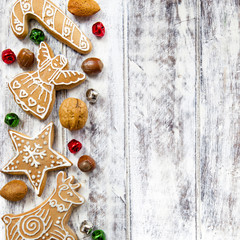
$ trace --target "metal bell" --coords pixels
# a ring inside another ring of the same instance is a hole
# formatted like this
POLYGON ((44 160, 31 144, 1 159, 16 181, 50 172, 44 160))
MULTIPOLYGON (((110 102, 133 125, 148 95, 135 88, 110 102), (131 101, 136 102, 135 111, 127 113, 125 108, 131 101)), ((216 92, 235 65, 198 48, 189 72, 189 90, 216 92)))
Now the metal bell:
POLYGON ((86 93, 87 100, 91 103, 96 103, 97 101, 98 96, 99 94, 96 90, 92 89, 88 89, 86 93))
POLYGON ((94 226, 90 221, 86 220, 84 221, 83 221, 80 227, 80 231, 85 234, 89 235, 92 231, 94 227, 94 226))

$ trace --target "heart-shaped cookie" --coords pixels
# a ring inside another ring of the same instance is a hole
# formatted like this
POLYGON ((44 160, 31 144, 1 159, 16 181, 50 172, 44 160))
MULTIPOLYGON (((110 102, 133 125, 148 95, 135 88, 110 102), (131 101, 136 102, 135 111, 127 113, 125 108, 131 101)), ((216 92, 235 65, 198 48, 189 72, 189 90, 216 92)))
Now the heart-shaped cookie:
POLYGON ((69 12, 70 12, 75 15, 80 16, 90 16, 96 13, 100 10, 100 8, 97 2, 93 0, 69 0, 68 4, 68 8, 69 12))

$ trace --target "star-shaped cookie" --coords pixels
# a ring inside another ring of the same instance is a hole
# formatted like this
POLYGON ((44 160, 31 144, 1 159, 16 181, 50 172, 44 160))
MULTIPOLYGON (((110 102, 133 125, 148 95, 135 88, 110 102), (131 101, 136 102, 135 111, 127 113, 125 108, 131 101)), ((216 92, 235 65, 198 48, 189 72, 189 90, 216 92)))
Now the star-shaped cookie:
POLYGON ((21 175, 25 174, 29 179, 34 189, 38 196, 41 196, 45 186, 47 177, 47 172, 55 170, 59 170, 68 167, 72 166, 72 163, 65 157, 59 153, 52 149, 52 145, 54 137, 54 126, 52 122, 46 126, 36 137, 32 138, 19 132, 15 131, 9 130, 9 134, 16 150, 17 150, 17 155, 12 159, 3 167, 2 172, 9 174, 17 175, 21 175))

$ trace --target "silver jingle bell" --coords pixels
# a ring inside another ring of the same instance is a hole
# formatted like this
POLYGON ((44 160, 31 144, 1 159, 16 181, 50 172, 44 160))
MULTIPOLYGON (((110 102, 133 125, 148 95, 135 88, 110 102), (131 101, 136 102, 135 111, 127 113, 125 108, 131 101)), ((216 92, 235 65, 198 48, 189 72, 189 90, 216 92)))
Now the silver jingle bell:
POLYGON ((96 103, 98 98, 99 93, 95 90, 93 89, 88 89, 86 93, 87 100, 91 103, 96 103))
POLYGON ((85 234, 89 235, 92 231, 94 227, 94 226, 90 221, 86 220, 82 222, 80 227, 80 231, 85 234))

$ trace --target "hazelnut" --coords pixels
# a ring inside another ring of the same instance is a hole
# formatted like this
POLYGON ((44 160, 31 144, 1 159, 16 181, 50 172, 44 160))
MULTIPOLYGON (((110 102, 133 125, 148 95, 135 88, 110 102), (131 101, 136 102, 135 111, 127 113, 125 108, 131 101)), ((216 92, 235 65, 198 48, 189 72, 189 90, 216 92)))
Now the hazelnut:
POLYGON ((82 67, 83 70, 86 74, 93 75, 97 74, 101 72, 103 68, 103 64, 101 60, 97 58, 89 58, 87 59, 83 62, 81 67, 82 67))
POLYGON ((94 159, 87 155, 83 155, 83 156, 79 158, 78 165, 78 167, 81 171, 86 172, 92 171, 96 166, 96 164, 94 160, 94 159))
POLYGON ((6 184, 0 191, 0 195, 7 200, 12 201, 19 201, 23 199, 26 195, 28 190, 27 186, 23 181, 19 180, 13 180, 6 184))
POLYGON ((19 53, 17 57, 17 61, 20 67, 23 68, 28 68, 32 66, 34 61, 34 53, 29 50, 30 49, 23 48, 19 53))
POLYGON ((87 121, 88 117, 88 111, 87 107, 85 103, 79 99, 73 98, 66 98, 62 103, 59 109, 59 118, 61 123, 63 127, 67 128, 72 131, 73 130, 77 130, 82 129, 85 125, 87 121))

